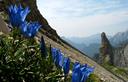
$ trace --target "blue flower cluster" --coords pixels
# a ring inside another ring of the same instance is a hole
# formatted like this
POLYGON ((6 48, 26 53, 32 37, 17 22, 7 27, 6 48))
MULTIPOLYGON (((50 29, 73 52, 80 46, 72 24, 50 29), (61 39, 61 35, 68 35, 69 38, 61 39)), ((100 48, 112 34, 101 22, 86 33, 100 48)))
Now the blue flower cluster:
POLYGON ((89 76, 94 70, 94 66, 93 68, 89 66, 86 64, 82 65, 78 62, 75 62, 74 66, 73 67, 72 78, 72 82, 85 82, 89 76))
POLYGON ((26 22, 23 22, 20 27, 21 32, 23 33, 25 37, 30 37, 31 38, 35 36, 41 26, 38 22, 28 22, 30 23, 26 22))
POLYGON ((68 57, 64 57, 63 53, 58 49, 56 48, 51 48, 52 56, 54 62, 56 66, 63 69, 64 70, 64 74, 67 75, 69 73, 70 67, 70 59, 68 57))
POLYGON ((11 25, 15 27, 19 27, 25 20, 29 12, 30 12, 29 7, 26 7, 24 10, 23 7, 21 5, 15 6, 17 5, 11 5, 8 9, 9 13, 8 11, 9 15, 9 18, 11 25))
MULTIPOLYGON (((72 74, 72 82, 85 82, 89 76, 94 70, 94 68, 89 66, 86 64, 82 65, 78 62, 75 62, 73 67, 72 74)), ((51 50, 52 52, 52 56, 53 60, 57 67, 62 68, 63 68, 64 72, 65 75, 66 73, 66 76, 69 72, 70 68, 70 59, 68 57, 64 57, 64 56, 60 50, 56 48, 52 48, 51 50)))
POLYGON ((25 37, 27 37, 31 38, 35 36, 41 26, 38 22, 27 22, 26 19, 27 15, 31 12, 30 11, 29 7, 24 8, 20 5, 16 6, 18 5, 12 5, 8 8, 9 18, 10 22, 13 27, 20 27, 20 29, 22 33, 25 37))

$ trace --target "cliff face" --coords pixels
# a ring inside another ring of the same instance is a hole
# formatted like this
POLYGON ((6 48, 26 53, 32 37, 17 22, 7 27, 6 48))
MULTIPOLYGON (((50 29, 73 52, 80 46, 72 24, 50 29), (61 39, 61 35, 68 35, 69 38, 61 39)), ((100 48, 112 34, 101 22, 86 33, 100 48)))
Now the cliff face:
POLYGON ((5 11, 7 14, 7 7, 11 5, 12 4, 16 4, 14 3, 18 4, 22 4, 25 8, 25 6, 29 6, 31 10, 31 11, 28 16, 27 18, 28 22, 29 20, 34 21, 39 21, 42 25, 42 29, 39 31, 41 32, 54 40, 56 40, 58 37, 59 39, 59 37, 54 29, 52 29, 50 25, 49 25, 47 21, 40 13, 38 9, 37 5, 36 1, 37 3, 37 0, 3 0, 1 1, 0 2, 0 11, 5 11))
POLYGON ((122 42, 122 46, 118 47, 112 47, 112 46, 106 36, 104 32, 101 34, 101 36, 102 42, 101 40, 100 54, 98 58, 100 60, 98 62, 102 64, 105 63, 109 63, 115 66, 120 67, 128 67, 128 44, 123 45, 123 44, 122 42))
POLYGON ((120 67, 128 67, 128 44, 122 47, 119 47, 114 49, 114 65, 120 67))
POLYGON ((99 63, 104 64, 102 63, 108 62, 112 64, 113 64, 113 50, 112 52, 113 49, 108 39, 107 38, 105 33, 103 32, 101 35, 101 43, 100 52, 99 59, 99 63))

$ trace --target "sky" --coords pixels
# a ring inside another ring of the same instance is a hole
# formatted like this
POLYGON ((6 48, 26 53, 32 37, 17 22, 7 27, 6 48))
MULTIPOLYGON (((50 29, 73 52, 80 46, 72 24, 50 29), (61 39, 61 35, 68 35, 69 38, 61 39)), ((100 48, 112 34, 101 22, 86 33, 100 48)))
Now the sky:
POLYGON ((55 29, 60 36, 71 37, 86 37, 103 32, 106 32, 107 35, 113 35, 118 32, 122 32, 123 31, 128 30, 128 0, 37 0, 38 9, 39 9, 41 13, 47 20, 51 27, 55 29))

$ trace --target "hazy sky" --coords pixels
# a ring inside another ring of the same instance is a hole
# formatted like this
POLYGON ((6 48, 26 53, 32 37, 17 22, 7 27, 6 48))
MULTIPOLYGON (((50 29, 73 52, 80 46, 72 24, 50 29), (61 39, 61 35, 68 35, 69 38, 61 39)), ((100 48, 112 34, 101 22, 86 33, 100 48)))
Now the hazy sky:
POLYGON ((128 0, 37 0, 38 6, 39 9, 43 16, 47 19, 49 23, 57 32, 60 36, 73 37, 84 37, 99 33, 103 32, 103 31, 107 33, 108 35, 112 35, 120 31, 126 31, 124 30, 128 29, 128 0))

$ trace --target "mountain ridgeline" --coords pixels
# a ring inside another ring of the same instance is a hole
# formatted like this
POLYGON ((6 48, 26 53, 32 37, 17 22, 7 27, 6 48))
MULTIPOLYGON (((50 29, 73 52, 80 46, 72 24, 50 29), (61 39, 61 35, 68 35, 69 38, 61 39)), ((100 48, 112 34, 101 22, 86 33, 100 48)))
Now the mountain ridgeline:
MULTIPOLYGON (((101 45, 101 41, 102 43, 101 39, 102 39, 100 34, 97 34, 87 37, 84 38, 83 36, 83 38, 75 37, 66 38, 68 37, 62 37, 62 39, 66 40, 68 42, 78 49, 82 51, 84 53, 93 58, 93 57, 99 53, 100 53, 99 50, 99 49, 101 45)), ((119 32, 113 36, 106 35, 106 36, 110 43, 112 47, 116 47, 114 48, 125 46, 127 43, 128 45, 128 35, 127 37, 128 33, 128 29, 127 31, 121 32, 119 32)))
POLYGON ((128 54, 127 50, 128 52, 127 46, 128 48, 128 31, 124 31, 126 32, 120 32, 116 34, 113 36, 107 36, 104 32, 100 34, 93 35, 89 37, 85 38, 80 38, 74 37, 76 38, 72 37, 70 38, 62 37, 62 38, 78 49, 89 56, 99 61, 96 61, 99 63, 108 62, 116 66, 123 67, 127 67, 128 63, 128 54))
POLYGON ((93 55, 99 53, 100 44, 101 40, 100 34, 96 34, 88 37, 83 38, 85 37, 80 38, 78 37, 72 37, 68 38, 66 37, 62 37, 62 39, 66 40, 66 41, 81 51, 89 56, 93 58, 95 56, 93 55))
POLYGON ((127 30, 123 32, 119 32, 113 36, 110 40, 110 41, 114 48, 115 47, 121 47, 122 45, 126 45, 128 42, 128 30, 127 30))

